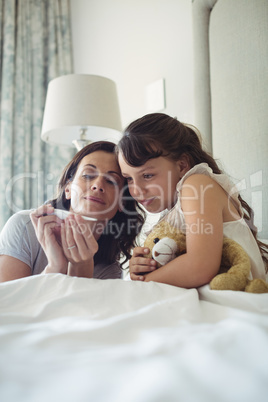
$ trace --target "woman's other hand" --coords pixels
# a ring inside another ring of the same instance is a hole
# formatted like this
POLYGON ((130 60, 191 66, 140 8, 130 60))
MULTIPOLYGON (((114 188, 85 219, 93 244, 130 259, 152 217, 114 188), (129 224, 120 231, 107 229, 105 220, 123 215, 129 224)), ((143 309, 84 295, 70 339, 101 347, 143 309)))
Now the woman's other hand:
POLYGON ((46 255, 48 260, 48 264, 45 270, 46 273, 61 273, 66 274, 68 267, 68 261, 63 251, 61 241, 61 226, 62 220, 55 215, 53 215, 54 208, 49 204, 48 205, 44 205, 38 208, 30 214, 30 217, 34 227, 36 235, 46 255))
POLYGON ((92 227, 95 223, 83 219, 82 216, 74 214, 69 216, 61 225, 61 238, 63 251, 65 256, 69 262, 68 274, 72 276, 88 277, 89 278, 93 277, 94 265, 94 256, 98 250, 98 244, 93 235, 92 231, 92 227))

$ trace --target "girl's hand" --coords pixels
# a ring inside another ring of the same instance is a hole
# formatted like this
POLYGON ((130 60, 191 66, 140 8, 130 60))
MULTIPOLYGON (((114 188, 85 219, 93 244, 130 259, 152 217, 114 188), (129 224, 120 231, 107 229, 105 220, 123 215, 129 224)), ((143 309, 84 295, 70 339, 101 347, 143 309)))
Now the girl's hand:
POLYGON ((56 273, 62 273, 66 274, 68 267, 68 262, 64 254, 62 249, 61 242, 60 230, 62 221, 54 215, 47 215, 53 213, 54 209, 49 203, 48 205, 44 205, 33 211, 30 215, 31 220, 34 227, 37 238, 43 249, 47 257, 48 261, 48 265, 45 272, 56 273))
POLYGON ((93 235, 91 228, 94 223, 83 219, 81 215, 70 215, 61 226, 61 238, 63 251, 65 256, 69 262, 68 274, 74 276, 93 277, 94 265, 94 256, 98 250, 98 244, 93 235))
POLYGON ((156 261, 150 258, 147 258, 143 256, 149 253, 149 249, 148 248, 140 247, 136 247, 133 251, 133 255, 129 262, 129 268, 130 276, 131 280, 139 280, 143 281, 145 278, 146 274, 151 272, 155 270, 156 268, 156 261))

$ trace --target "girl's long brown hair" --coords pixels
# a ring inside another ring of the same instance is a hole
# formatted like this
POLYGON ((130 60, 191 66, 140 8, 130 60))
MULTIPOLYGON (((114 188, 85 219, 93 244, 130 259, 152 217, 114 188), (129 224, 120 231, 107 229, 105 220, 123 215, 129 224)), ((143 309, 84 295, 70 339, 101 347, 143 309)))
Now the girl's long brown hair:
MULTIPOLYGON (((131 250, 136 244, 135 240, 137 235, 140 231, 145 219, 145 214, 140 208, 138 204, 131 196, 128 189, 127 183, 125 183, 123 193, 123 199, 124 207, 122 211, 118 211, 115 215, 108 223, 103 234, 100 237, 98 241, 99 248, 94 258, 94 263, 104 263, 111 264, 119 260, 121 256, 126 257, 121 263, 121 267, 131 256, 131 250), (115 228, 119 229, 115 234, 115 228)), ((48 202, 55 208, 69 210, 70 208, 70 200, 66 199, 65 192, 65 188, 69 181, 73 179, 80 163, 83 158, 87 155, 97 151, 102 151, 114 154, 115 144, 107 141, 99 141, 87 145, 78 152, 64 169, 59 180, 56 198, 48 202)))
MULTIPOLYGON (((144 165, 150 159, 165 156, 175 161, 179 160, 182 155, 186 154, 189 158, 190 163, 192 167, 200 163, 207 163, 215 174, 219 174, 223 173, 213 157, 202 148, 200 134, 196 128, 182 123, 176 119, 162 113, 152 113, 134 121, 125 129, 124 134, 117 147, 117 152, 121 150, 127 163, 135 167, 144 165)), ((257 229, 254 224, 254 214, 252 209, 240 195, 238 197, 243 209, 245 219, 257 243, 266 267, 266 273, 268 270, 268 259, 265 254, 268 252, 268 245, 262 242, 257 239, 257 229)))

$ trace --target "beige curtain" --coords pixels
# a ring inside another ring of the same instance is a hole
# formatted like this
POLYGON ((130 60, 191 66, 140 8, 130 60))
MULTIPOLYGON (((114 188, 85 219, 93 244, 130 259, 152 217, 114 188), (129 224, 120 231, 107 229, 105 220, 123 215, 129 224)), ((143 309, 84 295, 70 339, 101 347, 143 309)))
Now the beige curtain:
POLYGON ((53 195, 58 177, 62 169, 73 155, 73 150, 45 144, 40 138, 44 106, 48 82, 55 77, 73 72, 69 0, 0 0, 0 41, 1 45, 0 66, 0 184, 1 191, 0 206, 0 230, 10 215, 22 209, 35 208, 53 195))

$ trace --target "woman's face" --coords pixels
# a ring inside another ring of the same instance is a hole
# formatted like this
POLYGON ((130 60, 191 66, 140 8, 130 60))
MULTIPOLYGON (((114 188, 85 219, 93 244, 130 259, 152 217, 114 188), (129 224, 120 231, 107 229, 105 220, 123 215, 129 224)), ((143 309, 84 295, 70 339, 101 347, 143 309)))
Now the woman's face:
POLYGON ((124 179, 121 175, 120 169, 114 154, 103 151, 96 151, 84 157, 79 164, 75 175, 73 179, 67 186, 65 192, 66 198, 71 200, 70 211, 76 213, 96 218, 101 221, 113 218, 119 208, 120 197, 124 183, 124 179))

